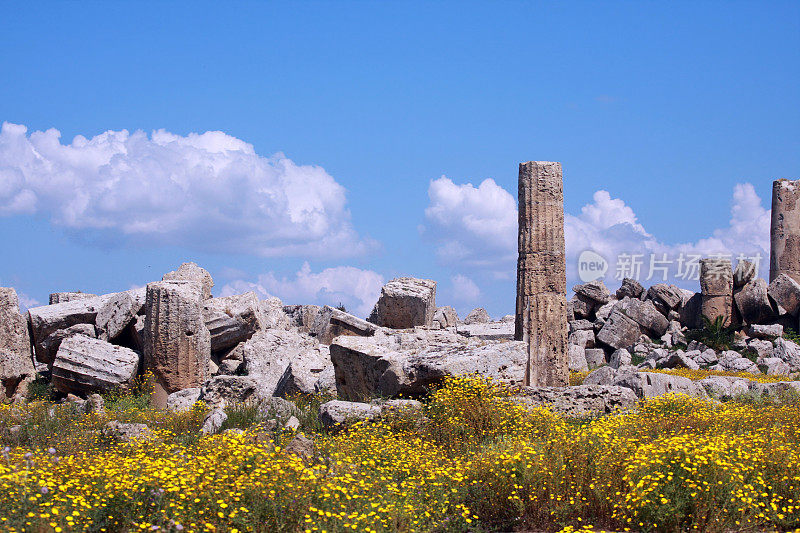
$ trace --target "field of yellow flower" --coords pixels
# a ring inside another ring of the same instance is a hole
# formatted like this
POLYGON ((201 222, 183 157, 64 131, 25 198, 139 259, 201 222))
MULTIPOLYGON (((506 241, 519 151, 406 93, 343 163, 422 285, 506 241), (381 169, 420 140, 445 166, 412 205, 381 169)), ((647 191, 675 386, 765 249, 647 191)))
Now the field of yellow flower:
POLYGON ((0 463, 0 529, 8 531, 324 531, 431 532, 607 529, 645 531, 730 531, 785 530, 800 527, 800 401, 788 397, 778 401, 719 404, 676 395, 648 400, 635 412, 588 420, 567 420, 544 409, 527 410, 515 404, 504 387, 477 378, 461 377, 450 380, 427 398, 423 412, 400 412, 373 424, 359 424, 337 433, 324 433, 314 422, 312 401, 300 430, 315 440, 314 458, 302 458, 284 449, 294 435, 286 430, 268 431, 256 423, 240 434, 231 432, 205 437, 197 432, 205 410, 201 405, 185 414, 163 414, 131 403, 108 404, 106 415, 83 415, 68 404, 54 407, 42 402, 0 408, 3 448, 0 463), (106 439, 99 430, 109 418, 148 423, 159 434, 156 440, 123 444, 106 439), (6 429, 15 425, 21 428, 11 436, 6 429))

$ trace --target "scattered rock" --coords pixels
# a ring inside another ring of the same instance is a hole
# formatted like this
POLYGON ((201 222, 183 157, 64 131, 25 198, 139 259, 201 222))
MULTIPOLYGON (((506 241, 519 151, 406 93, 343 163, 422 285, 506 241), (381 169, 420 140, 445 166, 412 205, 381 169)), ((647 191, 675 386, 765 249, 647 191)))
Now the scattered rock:
POLYGON ((594 417, 611 413, 616 411, 634 409, 638 404, 638 399, 631 389, 617 386, 593 385, 582 385, 570 387, 523 387, 518 395, 512 400, 530 407, 546 407, 557 413, 572 417, 594 417))
POLYGON ((607 363, 604 350, 600 348, 589 348, 585 350, 585 355, 589 369, 597 368, 607 363))
POLYGON ((16 292, 13 288, 0 287, 0 381, 5 389, 13 389, 6 392, 6 396, 11 396, 16 393, 16 386, 23 378, 33 376, 35 372, 32 356, 27 320, 20 312, 18 298, 16 292))
POLYGON ((644 292, 643 286, 636 280, 629 278, 624 278, 620 287, 616 292, 616 296, 619 301, 627 297, 639 299, 644 292))
POLYGON ((439 327, 439 329, 445 329, 458 326, 459 318, 455 308, 448 306, 437 307, 433 320, 433 325, 439 327))
POLYGON ((611 297, 610 293, 602 281, 603 280, 596 280, 584 284, 580 284, 573 287, 573 291, 577 294, 595 303, 597 307, 605 304, 609 302, 611 297))
POLYGON ((211 290, 214 285, 213 279, 208 271, 200 267, 195 262, 186 262, 181 264, 177 270, 169 272, 162 277, 162 281, 171 281, 175 280, 182 281, 192 281, 199 284, 202 292, 202 299, 205 300, 211 298, 211 290))
POLYGON ((168 396, 166 405, 167 409, 177 412, 182 412, 191 410, 196 402, 200 401, 201 392, 200 388, 194 387, 175 392, 168 396))
POLYGON ((697 397, 706 397, 707 395, 703 387, 690 379, 678 376, 659 373, 645 372, 639 372, 635 373, 619 373, 611 384, 624 387, 631 389, 640 398, 644 398, 663 395, 672 392, 685 394, 697 397))
POLYGON ((784 331, 783 326, 779 324, 764 325, 754 324, 748 328, 748 335, 760 339, 773 340, 783 335, 784 331))
POLYGON ((630 365, 632 361, 632 357, 628 350, 622 348, 614 351, 610 357, 609 366, 614 369, 618 369, 619 367, 624 366, 630 365))
POLYGON ((223 425, 227 421, 228 417, 223 408, 214 408, 204 418, 201 428, 201 432, 206 435, 211 435, 219 433, 223 425))
POLYGON ((522 384, 527 360, 527 351, 522 341, 497 342, 468 338, 445 331, 428 331, 420 330, 412 332, 395 332, 369 338, 339 336, 331 346, 331 359, 334 366, 338 397, 347 400, 359 400, 376 396, 393 397, 398 395, 413 396, 424 394, 427 389, 447 376, 479 374, 507 383, 522 384))
POLYGON ((139 354, 127 348, 116 346, 104 341, 81 335, 74 335, 64 340, 59 347, 52 369, 52 382, 55 389, 64 392, 85 393, 91 391, 102 391, 129 387, 136 376, 139 365, 139 354))
POLYGON ((515 332, 515 326, 514 322, 504 322, 499 322, 480 323, 466 324, 459 324, 456 330, 458 334, 468 337, 472 337, 485 340, 513 340, 515 332))
POLYGON ((663 314, 658 311, 653 303, 648 300, 644 301, 636 299, 626 298, 619 303, 619 309, 626 315, 640 325, 643 329, 648 331, 655 337, 660 337, 666 333, 669 323, 663 314))
POLYGON ((484 308, 476 308, 471 311, 467 315, 464 320, 463 323, 468 325, 473 324, 484 324, 490 322, 491 318, 488 313, 484 308))
POLYGON ((338 309, 327 306, 325 306, 318 317, 314 330, 320 343, 329 345, 333 339, 341 335, 364 336, 373 336, 379 328, 374 324, 338 309))
POLYGON ((589 369, 584 347, 574 344, 568 344, 568 364, 570 372, 584 372, 589 369))
POLYGON ((436 281, 406 277, 394 279, 382 287, 381 294, 370 316, 369 321, 380 326, 398 329, 405 329, 417 326, 431 326, 436 308, 435 302, 436 292, 436 281))
POLYGON ((333 400, 320 405, 319 410, 319 418, 323 426, 329 429, 355 422, 365 420, 372 420, 381 416, 381 408, 376 405, 338 400, 333 400))
POLYGON ((767 291, 769 298, 776 304, 777 310, 777 314, 790 314, 797 317, 800 307, 800 284, 792 278, 786 274, 780 274, 769 283, 767 291))
POLYGON ((613 367, 609 366, 602 366, 589 373, 583 381, 583 385, 608 385, 612 383, 616 377, 617 373, 613 367))
POLYGON ((744 287, 748 283, 756 277, 757 272, 755 263, 747 260, 739 260, 733 274, 734 288, 736 289, 744 287))
POLYGON ((314 441, 302 434, 296 434, 287 444, 284 449, 285 453, 295 455, 308 462, 312 460, 316 454, 316 449, 314 441))
POLYGON ((145 304, 146 288, 111 294, 98 311, 95 322, 98 338, 108 341, 116 339, 133 323, 145 304))
POLYGON ((155 434, 146 424, 138 423, 123 423, 115 420, 109 422, 104 426, 103 433, 106 436, 120 442, 148 441, 156 438, 155 434))
POLYGON ((734 295, 734 299, 738 311, 744 323, 749 324, 758 324, 770 319, 775 315, 768 297, 768 289, 766 281, 760 278, 758 278, 749 282, 734 295))
POLYGON ((636 343, 641 333, 638 323, 618 309, 613 311, 602 328, 597 335, 597 340, 615 349, 624 348, 628 348, 636 343))
POLYGON ((244 294, 210 299, 203 301, 203 316, 205 325, 210 335, 211 351, 216 352, 230 348, 250 338, 257 331, 263 328, 261 312, 261 304, 254 292, 248 292, 244 294))

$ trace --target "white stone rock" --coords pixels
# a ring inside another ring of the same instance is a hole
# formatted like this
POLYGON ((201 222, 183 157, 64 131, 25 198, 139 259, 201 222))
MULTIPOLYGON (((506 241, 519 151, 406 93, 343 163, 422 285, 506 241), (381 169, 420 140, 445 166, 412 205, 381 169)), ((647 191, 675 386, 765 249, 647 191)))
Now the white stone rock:
POLYGON ((369 321, 380 326, 398 329, 412 328, 416 326, 431 326, 436 309, 436 281, 406 277, 395 279, 383 286, 380 297, 370 317, 369 321))
POLYGON ((116 346, 104 341, 81 335, 74 335, 64 340, 59 347, 52 369, 52 382, 55 388, 62 392, 84 393, 91 391, 102 391, 129 387, 136 376, 139 365, 139 354, 127 348, 116 346))

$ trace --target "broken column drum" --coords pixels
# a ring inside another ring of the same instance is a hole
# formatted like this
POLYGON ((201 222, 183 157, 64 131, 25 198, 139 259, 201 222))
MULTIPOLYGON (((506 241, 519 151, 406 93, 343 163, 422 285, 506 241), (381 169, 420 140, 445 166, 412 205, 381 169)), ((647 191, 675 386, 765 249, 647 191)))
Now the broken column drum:
POLYGON ((564 386, 568 385, 566 274, 564 228, 562 170, 559 162, 530 161, 519 165, 519 215, 517 293, 515 331, 515 339, 527 342, 528 357, 525 377, 526 385, 537 386, 564 386))
POLYGON ((720 316, 724 326, 730 325, 732 315, 733 293, 733 273, 730 260, 726 258, 708 258, 700 261, 701 309, 701 315, 713 322, 720 316))
POLYGON ((770 265, 769 278, 771 282, 779 275, 785 273, 800 284, 800 180, 795 181, 784 179, 773 181, 773 189, 770 234, 770 265))

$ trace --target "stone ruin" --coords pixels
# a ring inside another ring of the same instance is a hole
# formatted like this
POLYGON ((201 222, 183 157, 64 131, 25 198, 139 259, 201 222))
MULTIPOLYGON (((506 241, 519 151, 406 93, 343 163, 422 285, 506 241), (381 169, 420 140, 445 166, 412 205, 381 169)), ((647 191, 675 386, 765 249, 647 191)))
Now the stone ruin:
POLYGON ((697 382, 682 377, 651 372, 659 368, 702 368, 751 373, 787 374, 800 372, 800 346, 782 336, 786 328, 797 330, 800 311, 800 266, 795 241, 800 242, 800 211, 795 205, 800 181, 775 181, 771 231, 770 282, 757 278, 754 264, 709 258, 701 262, 700 293, 662 283, 646 288, 629 278, 613 294, 600 280, 574 286, 574 296, 567 302, 563 215, 562 169, 560 163, 531 161, 519 165, 519 243, 516 314, 493 322, 484 309, 474 309, 462 321, 453 307, 436 305, 436 281, 402 277, 385 284, 368 320, 328 306, 285 305, 277 298, 262 300, 254 293, 212 298, 213 279, 206 270, 190 262, 142 288, 104 295, 71 292, 53 293, 48 304, 20 313, 15 289, 0 287, 0 399, 24 401, 28 386, 37 375, 50 379, 53 389, 64 398, 96 404, 98 392, 128 388, 146 371, 155 377, 154 405, 185 410, 200 398, 213 408, 208 420, 209 432, 220 426, 226 404, 251 401, 292 412, 287 397, 328 391, 338 399, 321 406, 320 418, 333 424, 349 417, 373 418, 400 405, 409 405, 449 375, 480 374, 518 387, 518 400, 528 405, 547 405, 571 415, 597 414, 635 405, 638 398, 678 391, 698 396, 722 398, 753 390, 769 394, 796 387, 800 382, 763 384, 740 377, 710 377, 697 382), (717 351, 687 338, 687 331, 701 326, 701 316, 735 326, 738 331, 732 350, 717 351), (590 372, 581 386, 567 387, 570 371, 590 372))

